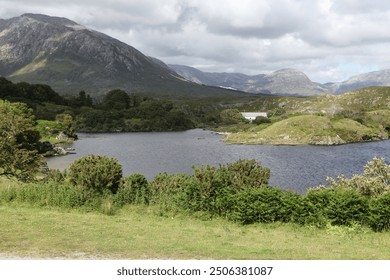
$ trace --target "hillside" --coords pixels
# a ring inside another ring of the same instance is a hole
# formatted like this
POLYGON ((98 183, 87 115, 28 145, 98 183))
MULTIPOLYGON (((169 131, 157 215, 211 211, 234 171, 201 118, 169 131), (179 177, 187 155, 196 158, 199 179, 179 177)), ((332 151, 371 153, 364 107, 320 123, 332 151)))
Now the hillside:
POLYGON ((356 142, 375 141, 388 139, 390 130, 390 87, 370 87, 349 92, 339 95, 327 95, 303 98, 283 97, 276 97, 267 99, 262 102, 253 102, 241 110, 250 111, 267 111, 272 123, 267 124, 243 126, 237 129, 227 128, 220 129, 235 132, 228 135, 225 140, 234 143, 257 144, 281 144, 294 145, 303 144, 326 145, 335 145, 356 142))
POLYGON ((15 82, 21 81, 47 84, 60 93, 74 93, 84 89, 90 91, 94 95, 103 93, 115 88, 120 88, 130 92, 146 92, 156 94, 173 95, 213 95, 236 94, 235 92, 217 88, 206 88, 186 81, 162 62, 157 59, 146 56, 136 49, 120 41, 76 23, 68 19, 36 14, 24 14, 22 16, 0 21, 0 75, 5 77, 15 82))

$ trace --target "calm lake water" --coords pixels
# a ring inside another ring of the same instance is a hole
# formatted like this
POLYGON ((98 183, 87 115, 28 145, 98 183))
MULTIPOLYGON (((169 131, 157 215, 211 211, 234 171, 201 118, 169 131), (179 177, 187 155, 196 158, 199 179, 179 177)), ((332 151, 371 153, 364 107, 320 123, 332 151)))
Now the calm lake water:
POLYGON ((255 159, 271 170, 270 184, 286 189, 291 189, 303 193, 310 187, 326 183, 326 176, 334 177, 343 174, 349 177, 353 174, 362 173, 364 165, 374 157, 385 157, 386 161, 390 159, 390 141, 370 143, 362 143, 328 147, 314 146, 283 146, 261 145, 241 145, 229 144, 222 142, 222 137, 212 132, 197 129, 181 132, 135 133, 101 134, 78 134, 79 140, 73 144, 76 154, 52 158, 47 161, 50 168, 61 169, 67 168, 74 160, 89 154, 97 154, 117 158, 122 165, 124 174, 140 173, 151 179, 160 172, 175 173, 192 173, 192 165, 200 166, 206 164, 215 165, 233 162, 239 159, 255 159))

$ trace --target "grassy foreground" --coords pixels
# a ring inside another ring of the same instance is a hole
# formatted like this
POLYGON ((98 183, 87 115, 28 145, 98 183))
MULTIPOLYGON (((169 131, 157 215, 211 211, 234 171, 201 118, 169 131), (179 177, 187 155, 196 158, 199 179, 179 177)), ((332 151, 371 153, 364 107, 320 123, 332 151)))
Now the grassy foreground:
POLYGON ((390 232, 378 233, 361 227, 351 228, 329 226, 325 229, 320 229, 289 224, 259 224, 244 226, 218 219, 204 221, 186 216, 162 217, 157 215, 158 210, 152 207, 126 206, 113 216, 109 216, 93 212, 89 213, 77 211, 62 211, 54 209, 25 206, 18 204, 0 205, 0 259, 9 258, 109 259, 367 259, 390 259, 390 232))

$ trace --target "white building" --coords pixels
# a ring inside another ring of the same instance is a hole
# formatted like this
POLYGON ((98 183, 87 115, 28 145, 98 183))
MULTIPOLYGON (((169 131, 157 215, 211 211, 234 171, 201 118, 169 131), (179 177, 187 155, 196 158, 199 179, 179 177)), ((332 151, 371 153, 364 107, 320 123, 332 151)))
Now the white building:
POLYGON ((241 112, 241 113, 245 119, 251 120, 251 121, 255 120, 257 116, 268 117, 267 113, 265 112, 241 112))

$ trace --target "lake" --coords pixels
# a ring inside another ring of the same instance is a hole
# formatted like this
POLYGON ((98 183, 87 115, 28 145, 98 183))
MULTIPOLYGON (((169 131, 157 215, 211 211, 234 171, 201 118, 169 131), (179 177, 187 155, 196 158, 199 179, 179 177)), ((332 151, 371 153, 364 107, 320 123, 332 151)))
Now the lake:
POLYGON ((387 161, 390 157, 390 141, 351 144, 339 146, 308 146, 239 145, 224 143, 222 136, 210 131, 198 129, 181 132, 118 133, 111 134, 107 133, 78 134, 79 138, 72 146, 76 153, 65 156, 50 158, 48 162, 49 167, 55 169, 65 169, 76 159, 91 154, 97 154, 117 158, 122 165, 124 175, 129 175, 133 173, 140 173, 151 179, 160 172, 175 173, 184 173, 191 174, 193 165, 199 166, 208 164, 216 166, 227 163, 233 162, 239 159, 255 159, 271 170, 270 184, 286 189, 291 189, 301 193, 306 192, 307 188, 326 183, 326 176, 334 177, 343 174, 349 177, 353 174, 362 173, 364 165, 374 157, 384 157, 387 161))

